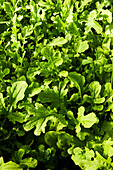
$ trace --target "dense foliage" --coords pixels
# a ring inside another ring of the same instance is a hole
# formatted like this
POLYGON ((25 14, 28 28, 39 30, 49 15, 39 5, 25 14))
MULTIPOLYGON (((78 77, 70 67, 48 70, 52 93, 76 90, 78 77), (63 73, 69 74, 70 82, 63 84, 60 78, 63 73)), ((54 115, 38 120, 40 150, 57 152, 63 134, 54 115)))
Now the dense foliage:
POLYGON ((108 0, 34 0, 5 0, 7 1, 0 0, 0 157, 0 170, 28 170, 33 168, 40 170, 73 170, 77 167, 84 170, 113 170, 113 49, 113 30, 112 15, 113 9, 112 2, 108 0))

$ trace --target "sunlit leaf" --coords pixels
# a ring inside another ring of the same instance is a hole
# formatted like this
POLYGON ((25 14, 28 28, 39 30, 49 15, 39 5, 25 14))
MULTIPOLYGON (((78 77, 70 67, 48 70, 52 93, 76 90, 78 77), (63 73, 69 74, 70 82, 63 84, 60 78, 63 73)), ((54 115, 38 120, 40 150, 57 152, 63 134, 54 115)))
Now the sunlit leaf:
POLYGON ((58 38, 51 40, 53 41, 49 43, 49 46, 55 46, 55 45, 59 46, 67 43, 67 40, 62 37, 56 37, 58 38))

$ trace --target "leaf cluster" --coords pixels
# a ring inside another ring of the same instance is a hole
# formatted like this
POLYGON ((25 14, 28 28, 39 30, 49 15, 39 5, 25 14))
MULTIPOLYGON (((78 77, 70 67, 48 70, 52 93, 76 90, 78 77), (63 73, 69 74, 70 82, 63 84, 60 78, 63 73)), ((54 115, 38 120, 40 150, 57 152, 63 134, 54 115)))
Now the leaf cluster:
POLYGON ((10 170, 14 169, 25 170, 35 169, 44 170, 55 170, 59 169, 64 170, 80 168, 84 170, 113 169, 113 78, 113 32, 112 13, 113 9, 112 2, 108 0, 97 1, 85 0, 23 0, 8 0, 6 1, 0 0, 0 170, 10 170))

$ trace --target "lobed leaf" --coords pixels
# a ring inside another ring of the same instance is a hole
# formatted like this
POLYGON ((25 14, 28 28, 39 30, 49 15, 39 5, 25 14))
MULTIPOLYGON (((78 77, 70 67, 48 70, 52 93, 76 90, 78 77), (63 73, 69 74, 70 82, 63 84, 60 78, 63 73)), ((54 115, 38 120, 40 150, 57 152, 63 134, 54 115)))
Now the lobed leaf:
POLYGON ((14 106, 15 109, 18 102, 19 101, 23 99, 25 95, 26 94, 24 94, 27 87, 28 86, 26 82, 24 81, 18 81, 14 83, 13 82, 12 88, 11 86, 9 95, 11 102, 11 106, 14 106))

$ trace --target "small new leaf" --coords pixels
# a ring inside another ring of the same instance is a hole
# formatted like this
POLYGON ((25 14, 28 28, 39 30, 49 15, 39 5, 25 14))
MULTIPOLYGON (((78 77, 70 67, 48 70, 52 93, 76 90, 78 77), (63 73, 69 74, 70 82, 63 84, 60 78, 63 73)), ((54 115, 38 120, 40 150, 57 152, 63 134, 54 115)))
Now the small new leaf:
POLYGON ((60 46, 67 43, 67 40, 62 37, 56 37, 58 38, 51 40, 53 41, 49 43, 49 46, 57 46, 55 45, 60 46))
POLYGON ((81 40, 78 48, 78 53, 81 53, 85 51, 89 48, 88 41, 84 41, 82 42, 81 40))

